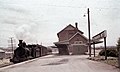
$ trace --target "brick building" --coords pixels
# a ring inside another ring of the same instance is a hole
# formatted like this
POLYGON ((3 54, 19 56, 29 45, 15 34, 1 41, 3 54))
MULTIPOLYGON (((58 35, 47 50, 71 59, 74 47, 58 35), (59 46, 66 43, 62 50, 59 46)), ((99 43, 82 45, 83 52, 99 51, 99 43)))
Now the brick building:
POLYGON ((75 23, 75 28, 74 26, 70 24, 58 33, 57 34, 59 41, 58 42, 54 42, 54 43, 57 47, 59 51, 59 54, 63 55, 76 54, 83 54, 88 51, 88 48, 87 43, 88 39, 83 35, 84 33, 78 29, 78 25, 79 24, 75 23))

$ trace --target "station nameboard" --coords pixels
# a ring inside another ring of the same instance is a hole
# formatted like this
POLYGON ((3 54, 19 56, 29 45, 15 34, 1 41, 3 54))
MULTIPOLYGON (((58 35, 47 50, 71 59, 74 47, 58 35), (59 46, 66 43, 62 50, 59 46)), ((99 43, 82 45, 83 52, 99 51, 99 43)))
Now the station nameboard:
POLYGON ((92 40, 95 41, 99 41, 99 40, 104 38, 107 37, 107 31, 105 30, 96 35, 92 37, 92 40))

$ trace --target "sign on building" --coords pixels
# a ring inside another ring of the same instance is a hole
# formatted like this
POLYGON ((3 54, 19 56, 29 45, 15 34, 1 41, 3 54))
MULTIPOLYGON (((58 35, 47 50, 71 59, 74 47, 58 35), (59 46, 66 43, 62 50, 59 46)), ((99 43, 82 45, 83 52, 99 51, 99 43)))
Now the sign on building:
POLYGON ((105 30, 96 35, 92 37, 93 41, 99 41, 99 40, 104 38, 107 37, 107 31, 105 30))
POLYGON ((104 39, 105 52, 105 60, 107 60, 107 54, 106 47, 106 43, 107 31, 105 30, 96 35, 92 37, 94 49, 94 58, 95 56, 95 43, 101 41, 99 40, 104 39))

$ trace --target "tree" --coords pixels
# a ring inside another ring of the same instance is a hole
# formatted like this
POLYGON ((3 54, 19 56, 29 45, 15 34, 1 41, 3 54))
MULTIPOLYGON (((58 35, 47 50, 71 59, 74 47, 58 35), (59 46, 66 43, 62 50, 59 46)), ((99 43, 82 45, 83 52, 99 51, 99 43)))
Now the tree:
POLYGON ((117 42, 117 50, 119 53, 120 47, 120 37, 117 42))
POLYGON ((118 63, 120 69, 120 38, 119 38, 117 43, 117 47, 118 55, 118 63))

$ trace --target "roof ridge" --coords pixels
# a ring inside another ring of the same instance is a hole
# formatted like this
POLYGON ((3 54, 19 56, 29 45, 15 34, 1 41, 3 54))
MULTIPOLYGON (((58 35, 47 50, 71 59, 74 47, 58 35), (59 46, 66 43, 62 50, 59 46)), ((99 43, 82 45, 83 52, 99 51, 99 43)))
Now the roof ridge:
POLYGON ((63 31, 69 26, 70 26, 77 30, 83 34, 83 32, 79 30, 79 29, 75 27, 71 24, 68 25, 63 29, 59 32, 58 31, 57 35, 63 31))
POLYGON ((69 41, 73 38, 78 34, 79 34, 83 37, 88 40, 86 37, 79 32, 77 32, 72 36, 70 37, 68 41, 69 41))

